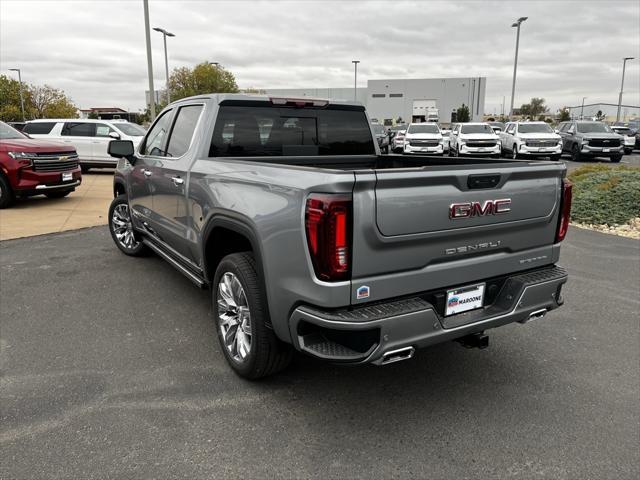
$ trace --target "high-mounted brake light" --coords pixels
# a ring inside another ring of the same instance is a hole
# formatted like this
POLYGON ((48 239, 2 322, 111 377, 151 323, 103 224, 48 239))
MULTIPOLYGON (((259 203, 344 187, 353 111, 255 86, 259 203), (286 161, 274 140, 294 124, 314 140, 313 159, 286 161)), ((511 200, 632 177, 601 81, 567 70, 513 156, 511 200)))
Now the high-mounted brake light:
POLYGON ((341 194, 311 194, 307 200, 305 214, 305 223, 308 247, 316 275, 320 279, 326 281, 336 281, 348 279, 350 272, 350 256, 352 201, 351 195, 341 194))
POLYGON ((560 205, 560 213, 556 237, 556 243, 563 241, 566 236, 569 227, 572 198, 572 188, 573 186, 571 182, 565 178, 563 181, 562 195, 560 205))
POLYGON ((295 98, 273 97, 268 97, 272 104, 276 105, 289 106, 301 108, 306 107, 325 107, 329 104, 329 100, 325 99, 303 98, 295 98))

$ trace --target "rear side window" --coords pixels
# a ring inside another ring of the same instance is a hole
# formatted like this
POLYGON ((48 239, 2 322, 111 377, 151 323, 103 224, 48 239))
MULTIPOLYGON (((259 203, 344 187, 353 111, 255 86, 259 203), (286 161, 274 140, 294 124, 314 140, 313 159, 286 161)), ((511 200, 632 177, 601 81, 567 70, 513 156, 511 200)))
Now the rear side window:
POLYGON ((75 136, 90 137, 94 136, 95 132, 95 124, 91 123, 77 122, 66 122, 63 127, 61 134, 63 136, 75 136))
POLYGON ((190 145, 198 119, 202 110, 202 105, 193 105, 189 106, 181 107, 178 112, 176 117, 167 148, 167 156, 174 157, 180 157, 186 153, 190 145))
POLYGON ((145 140, 144 145, 141 150, 142 154, 148 156, 165 156, 166 153, 164 149, 166 138, 168 134, 170 120, 172 111, 170 110, 162 114, 156 121, 149 131, 145 140))
POLYGON ((374 143, 369 124, 364 111, 300 108, 243 106, 224 106, 220 108, 213 135, 209 156, 305 156, 328 155, 371 155, 375 153, 374 143))
POLYGON ((55 125, 55 122, 36 122, 34 123, 27 123, 22 131, 29 134, 49 134, 55 125))

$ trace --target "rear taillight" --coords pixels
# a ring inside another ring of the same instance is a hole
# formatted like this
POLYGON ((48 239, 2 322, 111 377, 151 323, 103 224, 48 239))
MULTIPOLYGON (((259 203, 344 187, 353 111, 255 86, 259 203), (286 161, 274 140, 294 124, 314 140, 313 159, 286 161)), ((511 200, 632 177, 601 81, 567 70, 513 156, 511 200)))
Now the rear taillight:
POLYGON ((348 279, 350 274, 350 255, 351 233, 352 199, 351 195, 339 194, 311 194, 307 200, 305 214, 305 223, 308 247, 316 275, 320 280, 329 281, 336 281, 348 279))
POLYGON ((556 237, 556 243, 563 241, 567 233, 569 227, 572 198, 572 188, 573 186, 571 182, 565 178, 563 181, 562 195, 560 205, 560 213, 556 237))

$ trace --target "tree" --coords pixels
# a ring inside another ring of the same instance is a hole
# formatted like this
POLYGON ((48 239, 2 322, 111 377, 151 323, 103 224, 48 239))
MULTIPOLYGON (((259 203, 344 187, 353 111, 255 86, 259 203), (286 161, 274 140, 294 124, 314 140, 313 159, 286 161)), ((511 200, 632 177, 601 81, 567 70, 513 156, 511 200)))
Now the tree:
MULTIPOLYGON (((0 120, 7 122, 10 121, 18 121, 22 120, 22 114, 20 100, 20 85, 18 81, 4 75, 0 75, 0 120)), ((25 110, 28 110, 29 105, 28 96, 29 93, 23 83, 23 92, 25 104, 25 110)))
POLYGON ((93 111, 89 113, 87 118, 92 119, 99 119, 99 115, 95 112, 93 111))
POLYGON ((77 108, 72 102, 70 98, 66 96, 63 91, 46 85, 42 86, 35 86, 33 85, 29 87, 31 103, 31 109, 33 118, 77 118, 77 108))
POLYGON ((595 116, 595 119, 598 121, 604 121, 606 117, 606 115, 600 110, 599 109, 595 116))
POLYGON ((175 68, 171 74, 169 83, 171 91, 171 98, 174 100, 196 95, 210 93, 237 93, 239 90, 234 77, 232 73, 220 66, 205 62, 195 66, 193 69, 187 67, 175 68))
POLYGON ((520 108, 520 116, 534 118, 543 114, 547 112, 548 108, 546 107, 544 98, 533 97, 528 104, 523 104, 520 108))
POLYGON ((459 122, 469 122, 470 120, 470 114, 469 109, 463 102, 462 106, 457 109, 456 116, 456 121, 459 122))
POLYGON ((559 111, 559 116, 558 118, 559 122, 563 122, 568 121, 571 119, 570 110, 566 107, 562 107, 559 111))

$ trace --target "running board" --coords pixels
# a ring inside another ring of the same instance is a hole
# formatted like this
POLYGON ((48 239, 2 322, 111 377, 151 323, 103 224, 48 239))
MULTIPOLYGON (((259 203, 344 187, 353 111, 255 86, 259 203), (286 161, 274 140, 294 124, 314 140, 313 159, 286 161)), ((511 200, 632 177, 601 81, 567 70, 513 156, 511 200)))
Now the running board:
POLYGON ((176 260, 169 254, 155 244, 147 238, 143 238, 142 242, 151 249, 158 255, 165 260, 190 280, 197 286, 204 289, 207 285, 205 281, 200 277, 176 260))

